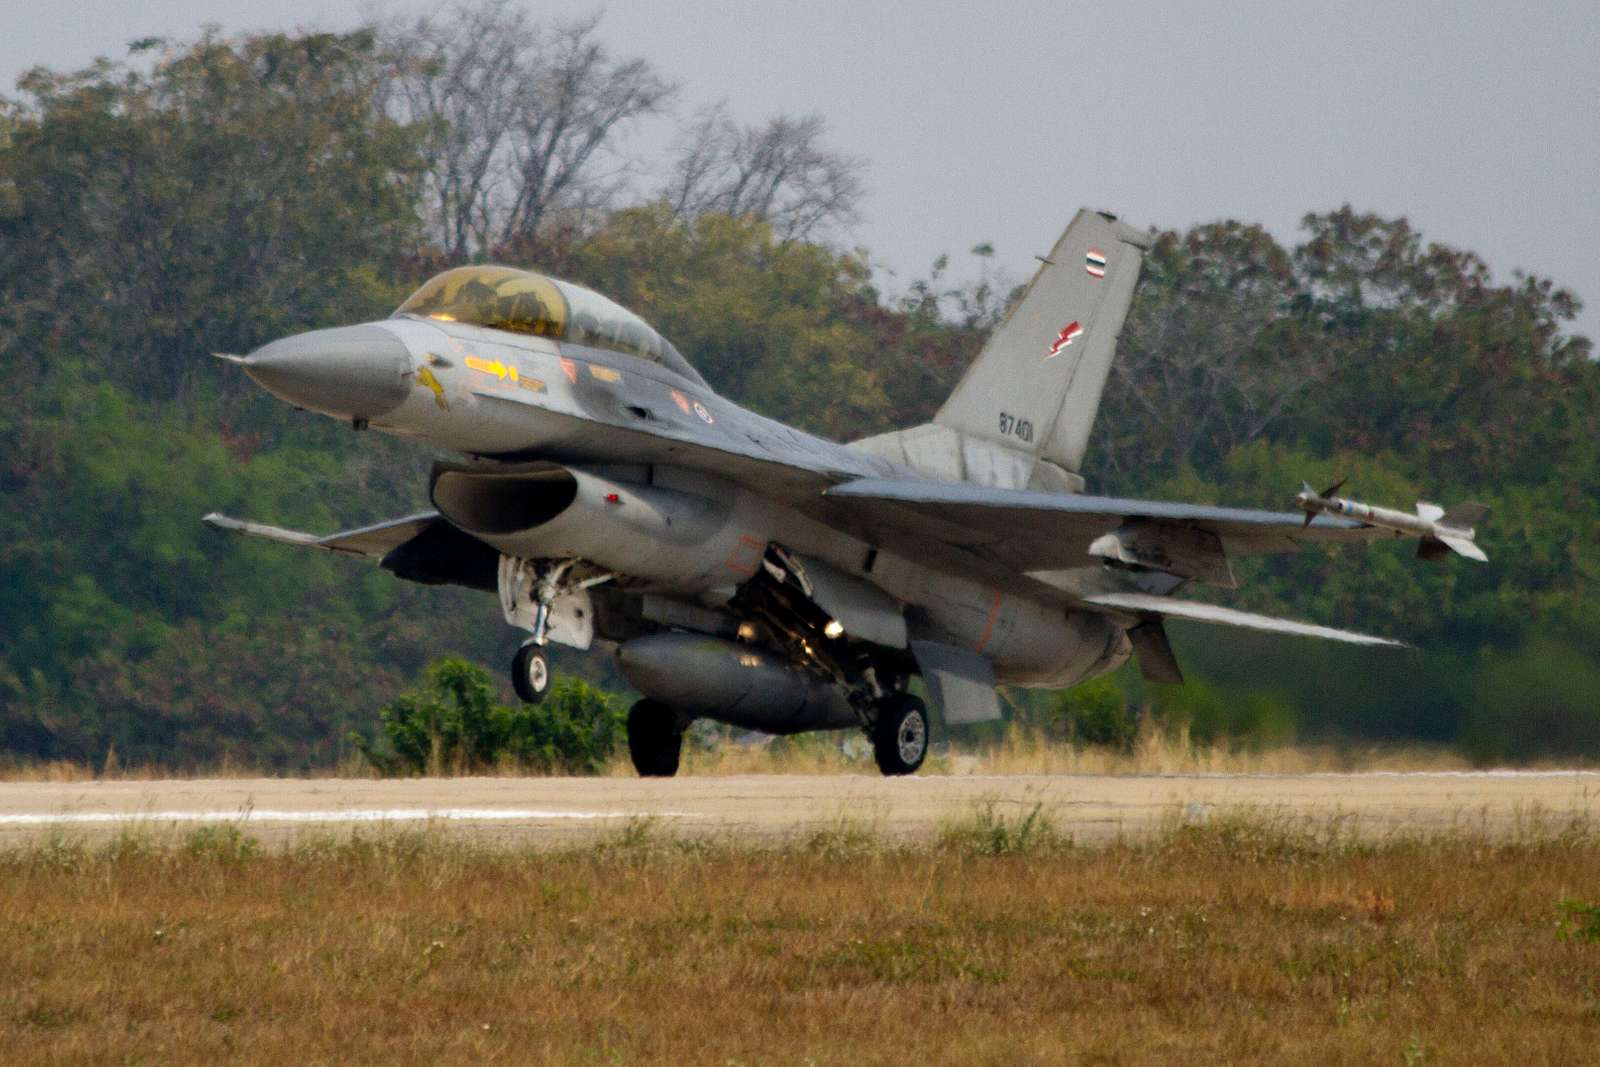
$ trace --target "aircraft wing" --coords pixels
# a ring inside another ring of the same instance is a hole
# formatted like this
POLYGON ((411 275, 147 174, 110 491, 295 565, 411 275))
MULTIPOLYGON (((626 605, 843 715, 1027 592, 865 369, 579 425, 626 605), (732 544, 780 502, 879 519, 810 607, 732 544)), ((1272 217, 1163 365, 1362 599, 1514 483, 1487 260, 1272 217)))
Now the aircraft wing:
POLYGON ((202 521, 216 529, 288 544, 375 559, 381 559, 391 551, 413 540, 442 519, 436 511, 428 511, 326 536, 321 536, 256 522, 236 519, 213 512, 203 517, 202 521))
POLYGON ((1103 535, 1128 526, 1142 526, 1156 542, 1167 536, 1180 548, 1186 531, 1213 536, 1225 555, 1295 551, 1303 543, 1369 542, 1390 534, 1350 520, 1320 516, 1306 526, 1304 514, 1185 503, 994 488, 965 483, 888 479, 860 479, 829 488, 822 495, 855 521, 892 539, 896 533, 928 538, 987 555, 1018 571, 1027 572, 1083 566, 1090 560, 1088 546, 1103 535))
POLYGON ((436 511, 427 511, 323 536, 211 513, 203 517, 203 522, 215 529, 301 547, 312 548, 372 560, 401 579, 428 585, 454 585, 489 591, 497 589, 498 552, 452 526, 436 511))

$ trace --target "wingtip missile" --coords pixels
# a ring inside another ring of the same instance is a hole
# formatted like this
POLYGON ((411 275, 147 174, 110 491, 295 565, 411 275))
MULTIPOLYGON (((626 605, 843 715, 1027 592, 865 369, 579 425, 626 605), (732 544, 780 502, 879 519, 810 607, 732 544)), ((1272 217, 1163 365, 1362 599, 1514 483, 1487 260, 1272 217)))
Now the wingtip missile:
POLYGON ((1417 501, 1415 513, 1376 506, 1334 495, 1347 479, 1341 478, 1328 489, 1319 493, 1307 482, 1302 481, 1302 489, 1295 497, 1296 506, 1306 513, 1306 527, 1317 514, 1339 515, 1376 527, 1421 538, 1417 555, 1424 560, 1437 561, 1453 553, 1480 562, 1487 562, 1487 556, 1475 542, 1475 526, 1489 510, 1482 505, 1471 503, 1459 504, 1447 509, 1425 501, 1417 501))

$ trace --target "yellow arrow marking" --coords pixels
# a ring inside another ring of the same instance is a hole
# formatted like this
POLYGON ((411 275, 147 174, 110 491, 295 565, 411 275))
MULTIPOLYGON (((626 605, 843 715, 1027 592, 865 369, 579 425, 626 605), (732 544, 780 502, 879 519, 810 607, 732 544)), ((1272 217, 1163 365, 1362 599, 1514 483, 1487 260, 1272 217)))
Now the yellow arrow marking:
POLYGON ((491 362, 475 356, 467 356, 464 361, 468 368, 483 373, 492 375, 503 382, 508 376, 512 382, 518 382, 519 372, 515 365, 503 363, 497 359, 491 362))

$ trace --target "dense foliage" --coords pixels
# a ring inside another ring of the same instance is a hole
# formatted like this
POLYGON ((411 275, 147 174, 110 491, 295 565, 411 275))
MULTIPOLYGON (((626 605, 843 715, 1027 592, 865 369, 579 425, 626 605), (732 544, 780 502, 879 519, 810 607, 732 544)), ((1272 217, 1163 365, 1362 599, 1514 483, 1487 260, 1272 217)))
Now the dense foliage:
MULTIPOLYGON (((128 61, 71 73, 32 71, 0 112, 0 355, 14 401, 0 411, 0 749, 19 757, 61 757, 184 766, 231 760, 286 769, 331 765, 346 751, 348 734, 445 652, 501 666, 516 643, 484 597, 404 585, 371 568, 209 533, 197 520, 212 509, 323 531, 416 509, 430 457, 413 447, 287 410, 206 354, 247 350, 288 332, 381 316, 432 271, 471 256, 540 267, 598 288, 652 320, 722 392, 762 412, 844 440, 928 419, 1003 311, 1011 287, 996 278, 952 286, 944 261, 897 296, 878 289, 869 256, 802 239, 784 219, 718 214, 706 204, 749 202, 707 185, 693 196, 652 200, 595 176, 605 139, 517 225, 518 183, 440 200, 474 143, 448 140, 469 115, 419 106, 455 58, 447 41, 389 31, 143 43, 128 61)), ((1600 752, 1600 613, 1591 600, 1600 568, 1600 374, 1587 341, 1567 333, 1578 299, 1536 276, 1497 281, 1476 255, 1428 243, 1404 222, 1343 208, 1306 216, 1300 243, 1287 248, 1257 226, 1229 220, 1156 236, 1093 441, 1088 475, 1095 490, 1282 507, 1303 478, 1387 502, 1478 500, 1494 508, 1480 535, 1494 563, 1422 565, 1397 544, 1362 554, 1317 551, 1239 563, 1238 605, 1409 637, 1426 652, 1389 656, 1281 639, 1174 637, 1194 683, 1174 691, 1146 688, 1132 671, 1067 703, 1072 736, 1124 739, 1112 710, 1149 703, 1216 737, 1414 738, 1461 745, 1481 759, 1600 752)), ((646 66, 596 50, 592 20, 562 29, 580 50, 516 62, 587 63, 569 89, 606 100, 610 77, 653 88, 649 105, 608 121, 643 121, 671 97, 646 66)), ((720 158, 762 141, 723 126, 688 150, 720 158)), ((820 124, 775 122, 762 136, 805 136, 794 152, 817 159, 820 124)), ((528 168, 541 145, 532 126, 501 156, 528 168)), ((568 657, 559 667, 615 685, 603 659, 568 657)), ((564 96, 548 106, 604 117, 564 96)), ((812 188, 763 200, 791 206, 812 188)))
POLYGON ((509 706, 497 703, 488 672, 481 666, 457 657, 446 657, 429 666, 424 687, 402 693, 380 710, 382 740, 374 743, 358 732, 351 738, 368 761, 380 771, 408 773, 472 772, 504 767, 545 772, 592 774, 599 770, 625 737, 625 708, 615 699, 576 678, 557 678, 542 704, 509 706))

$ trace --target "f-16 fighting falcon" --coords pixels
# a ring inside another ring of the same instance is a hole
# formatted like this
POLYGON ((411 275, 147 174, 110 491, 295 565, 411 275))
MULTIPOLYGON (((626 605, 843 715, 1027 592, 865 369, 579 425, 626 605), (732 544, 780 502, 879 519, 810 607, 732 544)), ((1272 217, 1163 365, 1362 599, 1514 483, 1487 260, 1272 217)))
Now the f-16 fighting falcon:
POLYGON ((643 696, 628 715, 629 752, 640 775, 674 775, 686 726, 700 717, 776 734, 857 727, 867 733, 883 774, 915 773, 929 748, 929 710, 909 686, 915 676, 948 724, 998 719, 997 685, 1063 688, 1111 671, 1134 655, 1147 679, 1178 683, 1182 676, 1162 624, 1167 617, 1379 646, 1400 642, 1235 610, 1173 595, 1192 582, 1234 587, 1233 556, 1297 550, 1302 543, 1368 542, 1393 531, 1346 518, 1088 495, 1079 471, 1149 236, 1105 213, 1080 211, 931 423, 841 445, 754 414, 717 394, 674 346, 636 316, 593 291, 534 272, 500 266, 458 267, 429 280, 387 320, 299 334, 229 359, 274 395, 295 406, 423 442, 460 457, 433 467, 428 511, 325 537, 210 514, 205 521, 222 529, 370 559, 402 579, 496 592, 505 621, 530 635, 513 662, 513 685, 523 701, 539 701, 551 683, 547 645, 614 648, 622 674, 643 696))

